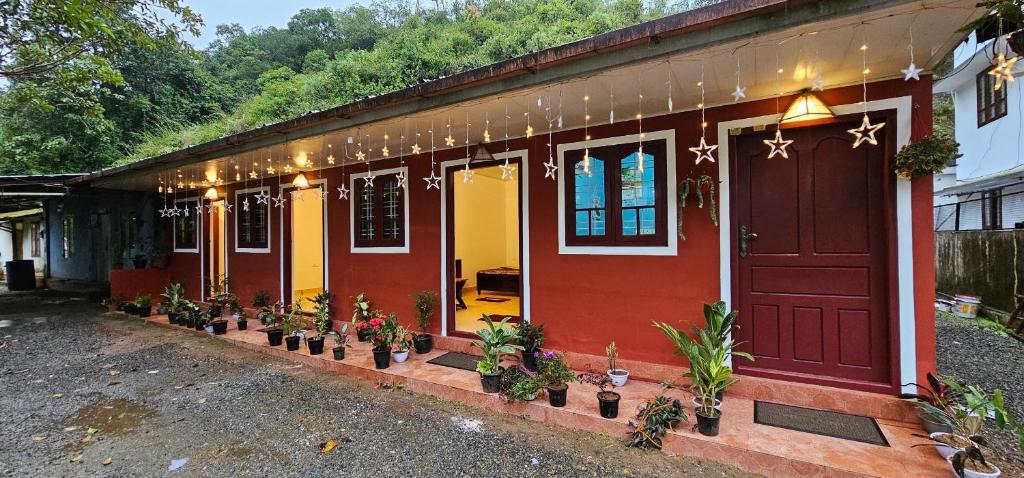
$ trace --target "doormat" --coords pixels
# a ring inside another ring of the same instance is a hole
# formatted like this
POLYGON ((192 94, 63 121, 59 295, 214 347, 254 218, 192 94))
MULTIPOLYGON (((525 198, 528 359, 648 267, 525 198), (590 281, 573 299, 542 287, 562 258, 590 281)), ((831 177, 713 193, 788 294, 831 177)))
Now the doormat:
POLYGON ((871 417, 814 409, 793 406, 761 401, 755 401, 754 418, 755 423, 798 431, 816 434, 888 447, 889 445, 877 422, 871 417))
POLYGON ((495 303, 500 303, 509 301, 510 299, 506 298, 492 297, 481 297, 476 299, 476 301, 495 303))
POLYGON ((476 362, 484 357, 458 352, 448 352, 444 354, 427 361, 428 364, 431 364, 471 371, 476 371, 476 362))

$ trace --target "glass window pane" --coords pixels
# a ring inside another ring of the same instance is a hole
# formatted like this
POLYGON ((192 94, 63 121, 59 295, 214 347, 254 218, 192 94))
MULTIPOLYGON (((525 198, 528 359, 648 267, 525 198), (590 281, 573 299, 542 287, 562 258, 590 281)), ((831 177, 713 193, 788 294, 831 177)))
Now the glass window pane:
POLYGON ((597 236, 603 236, 606 234, 605 213, 602 211, 591 211, 591 215, 592 235, 597 236))
POLYGON ((652 235, 656 233, 656 209, 652 207, 650 208, 643 208, 639 210, 640 224, 640 229, 639 234, 644 235, 652 235))
POLYGON ((360 190, 359 217, 359 238, 365 240, 371 240, 375 238, 374 223, 374 186, 363 185, 360 190))
POLYGON ((604 219, 604 211, 606 207, 605 186, 605 166, 603 160, 592 157, 586 160, 582 159, 574 163, 574 197, 576 216, 576 227, 577 235, 582 236, 591 235, 600 236, 605 234, 604 219))
POLYGON ((634 153, 621 160, 621 207, 653 206, 655 202, 655 164, 653 156, 649 154, 644 154, 643 169, 639 169, 638 153, 634 153))
POLYGON ((624 209, 621 211, 622 215, 622 234, 626 236, 633 236, 637 235, 637 211, 634 209, 624 209))
POLYGON ((579 236, 588 236, 590 231, 589 214, 587 211, 577 211, 575 215, 576 217, 575 225, 576 235, 579 236))
POLYGON ((383 182, 383 229, 382 233, 383 239, 399 239, 401 232, 401 215, 400 190, 397 180, 390 179, 383 182))

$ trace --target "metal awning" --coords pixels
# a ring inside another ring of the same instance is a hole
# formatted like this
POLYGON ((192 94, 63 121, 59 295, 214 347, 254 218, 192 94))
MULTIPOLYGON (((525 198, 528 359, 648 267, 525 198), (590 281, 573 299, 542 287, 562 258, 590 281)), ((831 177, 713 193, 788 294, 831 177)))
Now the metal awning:
POLYGON ((23 175, 0 176, 0 213, 9 213, 39 208, 42 204, 42 200, 48 197, 59 197, 67 194, 68 189, 66 182, 85 175, 81 173, 71 174, 23 175))
POLYGON ((937 192, 937 196, 948 196, 968 194, 978 192, 991 190, 1014 185, 1024 183, 1024 164, 1010 169, 984 176, 961 182, 954 186, 949 187, 937 192))

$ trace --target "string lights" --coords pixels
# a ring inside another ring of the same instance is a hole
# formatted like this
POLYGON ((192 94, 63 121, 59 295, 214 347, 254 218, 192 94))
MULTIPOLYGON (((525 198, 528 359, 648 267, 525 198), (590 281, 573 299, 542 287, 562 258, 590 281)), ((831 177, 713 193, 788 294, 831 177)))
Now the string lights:
POLYGON ((701 102, 697 105, 701 112, 701 138, 698 146, 689 148, 689 150, 697 155, 695 164, 699 165, 702 161, 706 160, 713 163, 715 160, 712 154, 718 147, 718 145, 708 145, 706 141, 706 132, 707 124, 705 114, 705 98, 704 75, 704 68, 702 63, 701 68, 701 79, 698 83, 700 90, 701 102))
POLYGON ((872 125, 868 116, 867 93, 867 77, 870 71, 867 67, 866 56, 868 46, 865 42, 860 48, 862 55, 862 95, 863 117, 861 126, 847 131, 854 136, 854 142, 852 146, 855 150, 865 142, 874 145, 878 144, 875 134, 885 126, 884 122, 872 125))

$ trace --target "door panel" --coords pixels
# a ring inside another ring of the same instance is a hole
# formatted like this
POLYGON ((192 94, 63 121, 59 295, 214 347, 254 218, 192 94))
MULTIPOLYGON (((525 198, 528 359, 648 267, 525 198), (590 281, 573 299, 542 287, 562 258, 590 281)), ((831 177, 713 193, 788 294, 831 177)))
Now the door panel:
POLYGON ((788 158, 767 159, 767 148, 762 141, 775 135, 773 130, 732 137, 735 204, 733 233, 739 242, 739 228, 756 235, 747 241, 747 255, 734 254, 736 304, 740 314, 737 334, 741 349, 754 354, 756 362, 734 361, 740 372, 805 381, 890 384, 888 296, 885 181, 890 180, 886 166, 884 133, 878 146, 853 149, 850 135, 845 131, 857 125, 838 121, 831 124, 786 130, 785 137, 794 140, 788 158))

